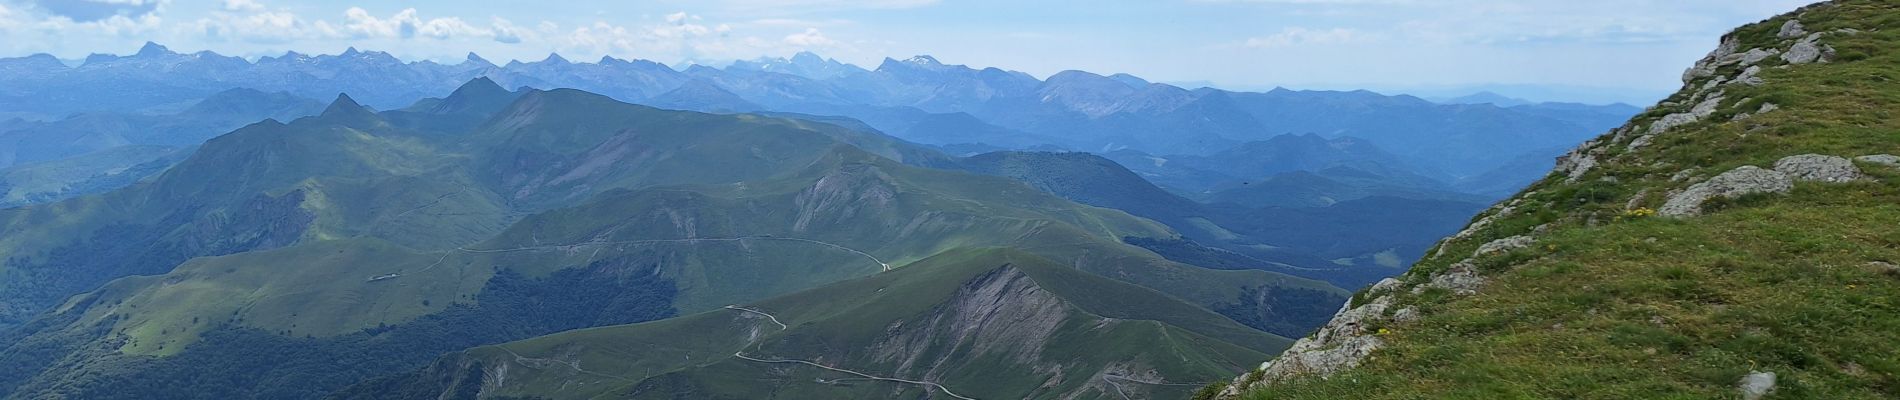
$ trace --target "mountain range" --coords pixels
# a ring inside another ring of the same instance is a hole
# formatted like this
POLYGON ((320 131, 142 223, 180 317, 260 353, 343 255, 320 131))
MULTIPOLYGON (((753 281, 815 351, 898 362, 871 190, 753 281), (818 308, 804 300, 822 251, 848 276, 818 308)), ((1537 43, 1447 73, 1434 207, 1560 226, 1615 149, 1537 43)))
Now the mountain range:
POLYGON ((313 56, 295 53, 249 61, 208 52, 181 54, 150 42, 132 56, 95 55, 73 68, 42 55, 0 60, 1 77, 0 104, 15 114, 49 119, 87 111, 157 110, 184 105, 226 89, 243 88, 323 99, 345 91, 370 106, 382 109, 405 107, 428 94, 445 92, 472 78, 486 76, 507 87, 578 88, 626 101, 705 111, 768 111, 852 117, 906 140, 932 145, 983 145, 1006 149, 1029 149, 1037 146, 1095 152, 1132 149, 1153 154, 1212 154, 1240 144, 1286 134, 1317 133, 1328 137, 1351 136, 1371 140, 1449 181, 1478 176, 1527 151, 1561 147, 1601 132, 1637 111, 1621 105, 1524 104, 1503 108, 1489 104, 1439 104, 1408 96, 1386 96, 1368 92, 1322 92, 1279 90, 1255 93, 1174 87, 1123 74, 1108 76, 1069 70, 1042 79, 1020 72, 945 64, 930 56, 886 60, 875 69, 866 69, 804 52, 791 58, 739 62, 722 69, 696 65, 679 70, 651 61, 603 58, 597 62, 577 63, 553 54, 541 61, 494 64, 472 53, 463 63, 405 62, 383 52, 350 50, 341 54, 313 56), (132 96, 100 96, 123 91, 132 96))
MULTIPOLYGON (((178 164, 149 179, 106 193, 0 211, 8 262, 0 274, 0 297, 8 298, 0 390, 15 398, 318 398, 363 384, 429 388, 430 383, 403 381, 438 356, 485 345, 531 354, 506 363, 536 371, 565 365, 585 376, 618 375, 586 392, 683 393, 714 387, 738 399, 773 392, 778 385, 714 385, 738 370, 801 376, 825 371, 758 369, 746 357, 792 357, 922 379, 1002 397, 1105 397, 1114 379, 1199 382, 1235 372, 1318 323, 1345 292, 1325 282, 1255 269, 1211 269, 1169 260, 1124 240, 1174 240, 1180 236, 1166 225, 1113 209, 1081 205, 1015 179, 961 171, 972 163, 874 132, 791 118, 659 110, 576 90, 506 90, 489 79, 474 79, 445 97, 379 113, 341 95, 319 114, 285 123, 267 119, 207 141, 178 164), (557 349, 684 339, 698 342, 660 345, 709 362, 682 362, 656 354, 623 368, 502 343, 528 339, 557 349), (1063 355, 1105 343, 1132 343, 1131 352, 1078 358, 1063 355), (536 337, 566 331, 594 335, 536 337)), ((808 393, 920 393, 920 387, 820 384, 808 393)), ((536 379, 560 386, 580 377, 549 369, 536 379)), ((1136 393, 1185 393, 1186 385, 1153 385, 1136 393)))

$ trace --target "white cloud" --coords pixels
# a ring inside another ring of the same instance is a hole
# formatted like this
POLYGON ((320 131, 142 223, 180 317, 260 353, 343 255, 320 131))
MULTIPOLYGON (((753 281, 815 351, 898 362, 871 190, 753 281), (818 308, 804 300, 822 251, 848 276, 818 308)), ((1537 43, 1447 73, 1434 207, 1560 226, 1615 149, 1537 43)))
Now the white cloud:
POLYGON ((838 42, 825 36, 818 28, 808 28, 803 32, 796 33, 783 37, 782 42, 789 45, 812 49, 831 47, 838 45, 838 42))
POLYGON ((1299 27, 1284 28, 1281 32, 1268 36, 1245 39, 1244 46, 1254 48, 1274 48, 1310 45, 1338 45, 1363 41, 1368 39, 1368 35, 1352 29, 1340 28, 1317 30, 1299 27))
POLYGON ((702 3, 718 5, 730 11, 772 17, 790 15, 806 15, 853 10, 893 10, 923 8, 940 4, 941 0, 710 0, 702 3))
POLYGON ((342 26, 344 31, 358 38, 404 38, 425 37, 437 39, 444 39, 467 36, 494 36, 492 31, 471 25, 456 17, 435 18, 425 20, 419 17, 417 9, 407 8, 388 18, 379 18, 360 8, 352 7, 345 11, 346 21, 342 26))
POLYGON ((440 40, 463 39, 491 39, 497 42, 509 44, 521 43, 525 37, 534 36, 534 31, 516 25, 506 19, 495 17, 488 26, 478 26, 456 17, 422 18, 416 9, 408 8, 388 17, 378 17, 361 8, 353 7, 345 10, 343 21, 335 23, 325 20, 308 20, 288 11, 269 11, 256 8, 236 7, 256 11, 242 12, 216 12, 205 18, 200 19, 188 27, 210 39, 222 41, 244 41, 262 43, 283 43, 304 40, 368 39, 388 39, 403 40, 421 38, 440 40))
POLYGON ((224 10, 228 11, 243 12, 260 12, 265 10, 265 6, 253 0, 224 0, 224 10))

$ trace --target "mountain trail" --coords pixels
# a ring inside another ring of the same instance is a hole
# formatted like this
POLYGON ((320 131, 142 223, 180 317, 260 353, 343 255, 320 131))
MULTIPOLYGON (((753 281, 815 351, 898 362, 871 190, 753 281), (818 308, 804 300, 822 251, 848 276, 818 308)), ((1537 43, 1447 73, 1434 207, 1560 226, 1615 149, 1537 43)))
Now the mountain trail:
POLYGON ((761 359, 747 356, 740 352, 733 355, 738 358, 750 361, 765 363, 791 363, 808 365, 828 370, 855 375, 869 379, 920 385, 937 389, 952 397, 965 400, 975 400, 977 399, 957 394, 943 385, 932 382, 908 380, 897 378, 881 377, 850 370, 835 368, 809 361, 788 359, 774 360, 761 359))

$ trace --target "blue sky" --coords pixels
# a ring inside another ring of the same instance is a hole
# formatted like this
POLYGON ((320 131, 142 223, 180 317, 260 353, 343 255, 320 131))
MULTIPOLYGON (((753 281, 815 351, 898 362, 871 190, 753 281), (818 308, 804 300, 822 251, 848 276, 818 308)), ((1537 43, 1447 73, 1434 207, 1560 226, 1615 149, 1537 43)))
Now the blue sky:
POLYGON ((1067 69, 1133 73, 1159 82, 1209 82, 1232 88, 1365 88, 1422 93, 1478 87, 1538 87, 1654 94, 1675 90, 1680 71, 1711 48, 1727 29, 1794 9, 1809 0, 803 0, 701 0, 553 1, 437 0, 402 2, 277 0, 0 0, 0 55, 13 56, 44 52, 75 59, 92 52, 129 54, 149 39, 182 51, 206 50, 251 57, 285 52, 336 53, 349 46, 388 51, 406 59, 460 60, 470 50, 496 61, 541 59, 553 51, 578 62, 608 55, 673 63, 692 61, 717 65, 733 59, 788 55, 804 49, 873 68, 882 58, 929 54, 949 63, 1002 67, 1044 76, 1067 69))

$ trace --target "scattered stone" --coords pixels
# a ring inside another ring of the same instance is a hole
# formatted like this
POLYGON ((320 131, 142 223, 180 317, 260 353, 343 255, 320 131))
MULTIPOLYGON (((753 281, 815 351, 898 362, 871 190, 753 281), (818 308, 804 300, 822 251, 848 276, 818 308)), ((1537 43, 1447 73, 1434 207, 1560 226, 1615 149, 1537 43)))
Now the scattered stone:
POLYGON ((1855 160, 1863 162, 1884 165, 1890 167, 1900 168, 1900 156, 1898 156, 1887 154, 1880 154, 1878 155, 1869 155, 1856 157, 1855 160))
POLYGON ((1877 272, 1889 275, 1900 276, 1900 265, 1895 265, 1895 264, 1883 261, 1871 261, 1866 264, 1867 267, 1872 269, 1877 272))
POLYGON ((1653 140, 1654 134, 1646 134, 1636 138, 1626 147, 1626 151, 1634 151, 1650 144, 1653 140))
POLYGON ((1739 38, 1732 36, 1724 38, 1720 46, 1706 56, 1685 72, 1682 78, 1684 84, 1688 84, 1697 79, 1714 75, 1724 59, 1728 59, 1738 51, 1740 46, 1739 38))
POLYGON ((1735 79, 1732 83, 1750 86, 1759 86, 1765 83, 1764 79, 1757 76, 1763 69, 1759 66, 1750 66, 1739 75, 1735 79))
POLYGON ((1482 245, 1478 249, 1474 254, 1473 257, 1483 256, 1489 254, 1507 252, 1528 247, 1535 243, 1535 239, 1529 236, 1519 235, 1496 240, 1482 245))
POLYGON ((1591 151, 1595 144, 1592 140, 1558 158, 1555 170, 1561 173, 1567 173, 1567 182, 1574 182, 1596 166, 1598 161, 1591 151))
POLYGON ((1406 307, 1395 312, 1391 318, 1393 322, 1402 323, 1408 323, 1416 321, 1421 318, 1418 310, 1414 307, 1406 307))
POLYGON ((1781 55, 1782 59, 1790 64, 1805 64, 1817 62, 1826 62, 1827 56, 1833 53, 1833 48, 1822 45, 1818 41, 1822 33, 1815 33, 1809 35, 1795 44, 1785 53, 1781 55))
POLYGON ((1752 49, 1741 56, 1740 63, 1743 65, 1747 65, 1751 66, 1769 58, 1777 56, 1783 53, 1778 49, 1752 49))
POLYGON ((1755 114, 1759 115, 1779 110, 1779 106, 1773 103, 1764 103, 1760 108, 1755 114))
POLYGON ((1713 198, 1734 198, 1757 193, 1785 193, 1792 189, 1793 179, 1784 173, 1752 166, 1743 166, 1692 186, 1683 192, 1673 195, 1658 212, 1663 217, 1687 217, 1701 214, 1703 203, 1713 198))
POLYGON ((1696 122, 1713 114, 1725 98, 1723 93, 1718 91, 1699 103, 1687 112, 1670 114, 1665 116, 1651 125, 1649 134, 1659 134, 1672 128, 1696 122))
POLYGON ((1368 289, 1367 293, 1372 294, 1379 294, 1391 291, 1402 285, 1402 282, 1394 278, 1385 278, 1374 284, 1368 289))
POLYGON ((1860 180, 1866 178, 1850 160, 1840 157, 1815 154, 1805 154, 1783 158, 1775 163, 1775 170, 1789 176, 1798 181, 1815 181, 1831 183, 1839 183, 1860 180))
POLYGON ((1799 20, 1793 19, 1789 19, 1781 28, 1777 35, 1778 39, 1791 39, 1801 37, 1808 34, 1803 24, 1799 20))
POLYGON ((1628 211, 1640 208, 1648 199, 1650 193, 1649 189, 1645 188, 1640 191, 1629 200, 1626 203, 1624 210, 1628 211))
POLYGON ((1441 274, 1434 276, 1430 283, 1414 288, 1413 293, 1418 294, 1429 288, 1440 288, 1449 290, 1458 295, 1472 295, 1488 281, 1476 273, 1476 266, 1469 258, 1453 265, 1441 274))
POLYGON ((1772 372, 1751 371, 1751 373, 1744 377, 1739 384, 1739 389, 1744 400, 1759 400, 1772 392, 1776 385, 1776 374, 1772 372))

